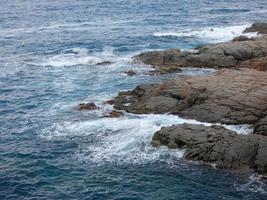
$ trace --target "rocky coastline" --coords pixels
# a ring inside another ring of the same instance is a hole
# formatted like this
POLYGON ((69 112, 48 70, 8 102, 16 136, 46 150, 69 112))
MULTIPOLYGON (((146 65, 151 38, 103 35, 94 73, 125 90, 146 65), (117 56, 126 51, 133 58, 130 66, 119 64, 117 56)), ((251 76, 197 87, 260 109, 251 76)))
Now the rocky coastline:
MULTIPOLYGON (((240 135, 221 126, 215 125, 209 127, 202 125, 187 124, 165 127, 154 134, 151 145, 155 147, 166 146, 170 148, 179 148, 185 150, 184 158, 190 160, 213 164, 218 168, 259 173, 267 176, 267 34, 267 23, 255 23, 243 32, 259 32, 258 37, 250 38, 244 35, 235 38, 231 41, 215 44, 210 44, 199 47, 191 52, 184 52, 178 49, 173 49, 162 51, 145 52, 133 57, 135 62, 151 66, 154 70, 152 74, 172 73, 181 71, 183 67, 204 68, 213 68, 218 69, 214 75, 200 76, 184 76, 177 79, 165 80, 158 84, 144 84, 137 86, 134 90, 119 92, 115 98, 104 103, 113 105, 114 110, 104 117, 119 117, 123 116, 122 110, 130 113, 141 114, 174 114, 184 118, 217 124, 234 125, 240 125, 244 124, 253 126, 253 133, 246 135, 240 135)), ((88 110, 97 109, 96 105, 91 102, 78 105, 78 110, 88 110)), ((125 73, 131 76, 137 74, 131 70, 125 73)))
POLYGON ((125 110, 126 112, 142 114, 156 113, 161 114, 176 114, 184 118, 195 119, 204 122, 228 124, 250 124, 254 129, 253 133, 248 135, 241 135, 220 126, 209 126, 188 124, 166 127, 155 133, 151 143, 155 148, 163 145, 169 148, 180 148, 185 150, 184 158, 190 160, 214 164, 219 168, 250 172, 256 172, 267 176, 267 60, 267 23, 256 23, 243 32, 258 32, 260 36, 253 38, 242 36, 235 38, 231 41, 215 44, 209 44, 198 48, 191 52, 184 52, 178 49, 174 49, 162 51, 147 52, 134 56, 135 62, 150 65, 157 73, 170 73, 179 71, 183 67, 208 68, 214 68, 218 70, 213 76, 207 76, 183 77, 178 79, 166 80, 158 84, 149 84, 137 86, 133 91, 121 92, 114 98, 114 108, 118 110, 125 110))

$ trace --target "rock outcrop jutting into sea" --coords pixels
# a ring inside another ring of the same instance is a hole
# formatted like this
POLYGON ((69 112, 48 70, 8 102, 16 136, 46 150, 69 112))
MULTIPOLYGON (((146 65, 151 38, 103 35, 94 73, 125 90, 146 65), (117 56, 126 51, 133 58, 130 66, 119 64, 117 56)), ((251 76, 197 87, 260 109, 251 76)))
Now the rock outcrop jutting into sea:
POLYGON ((204 67, 220 69, 223 68, 237 68, 246 66, 250 64, 249 68, 254 68, 262 70, 262 71, 267 69, 265 67, 261 67, 259 63, 266 63, 266 58, 262 58, 267 55, 267 35, 262 35, 264 36, 254 38, 250 38, 242 37, 244 39, 237 38, 232 41, 216 44, 205 45, 198 48, 193 52, 184 52, 178 49, 172 49, 164 51, 155 51, 142 53, 134 57, 135 62, 141 62, 145 64, 150 65, 157 71, 163 73, 172 72, 178 70, 182 67, 204 67), (251 59, 255 59, 248 63, 247 61, 251 59))
MULTIPOLYGON (((215 163, 217 167, 238 170, 252 170, 263 174, 267 174, 267 59, 267 35, 261 35, 255 38, 239 37, 231 41, 227 42, 199 47, 194 53, 190 52, 183 52, 178 49, 142 53, 134 57, 135 61, 150 65, 157 71, 163 73, 173 72, 183 67, 206 67, 219 69, 214 76, 184 77, 178 79, 166 80, 158 84, 139 85, 134 90, 126 92, 120 92, 115 99, 114 109, 125 110, 128 112, 142 114, 156 113, 161 114, 166 113, 177 114, 182 117, 186 118, 195 119, 204 122, 230 124, 251 124, 254 128, 254 134, 248 135, 238 135, 234 132, 219 126, 206 127, 202 125, 192 125, 188 124, 163 128, 153 136, 152 146, 166 145, 170 148, 181 148, 186 150, 185 159, 204 161, 210 163, 215 163)), ((245 30, 245 32, 256 31, 263 34, 267 34, 267 24, 263 23, 258 23, 245 30)))
POLYGON ((260 173, 266 173, 267 161, 267 137, 262 137, 258 135, 239 135, 220 126, 213 126, 209 127, 201 125, 184 124, 163 128, 154 134, 151 144, 156 147, 163 145, 167 146, 169 148, 178 148, 185 149, 184 158, 196 161, 203 161, 209 163, 214 164, 219 168, 226 168, 246 171, 253 170, 260 173))

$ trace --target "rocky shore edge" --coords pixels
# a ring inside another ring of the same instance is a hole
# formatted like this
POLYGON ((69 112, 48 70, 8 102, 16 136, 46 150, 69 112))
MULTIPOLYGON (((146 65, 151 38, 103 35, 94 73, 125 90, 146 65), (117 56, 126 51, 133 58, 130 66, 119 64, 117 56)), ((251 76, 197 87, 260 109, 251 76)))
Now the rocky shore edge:
POLYGON ((146 52, 135 56, 133 60, 153 67, 158 73, 169 73, 179 71, 182 67, 209 68, 214 68, 219 70, 212 76, 206 76, 184 77, 178 79, 166 80, 158 84, 149 84, 137 86, 134 90, 125 92, 119 92, 118 96, 114 98, 114 108, 118 110, 125 110, 126 112, 142 114, 156 113, 161 114, 165 113, 176 114, 185 118, 195 119, 204 122, 228 124, 233 125, 246 124, 250 124, 254 129, 253 133, 248 135, 241 135, 220 126, 210 126, 187 124, 165 127, 154 134, 151 144, 156 147, 163 145, 169 148, 180 148, 185 150, 184 158, 190 160, 214 164, 219 168, 250 172, 256 172, 267 176, 267 53, 267 23, 255 23, 243 32, 258 32, 260 35, 254 38, 249 38, 245 36, 240 36, 230 41, 217 44, 212 44, 203 46, 196 49, 192 52, 183 52, 178 49, 174 49, 163 51, 146 52))

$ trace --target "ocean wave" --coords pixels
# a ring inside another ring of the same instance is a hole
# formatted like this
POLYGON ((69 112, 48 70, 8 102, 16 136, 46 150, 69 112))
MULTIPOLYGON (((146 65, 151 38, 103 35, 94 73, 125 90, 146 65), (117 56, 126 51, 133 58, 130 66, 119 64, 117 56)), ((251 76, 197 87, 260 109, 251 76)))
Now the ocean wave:
POLYGON ((239 185, 235 185, 237 191, 244 192, 251 192, 256 193, 267 194, 267 189, 266 184, 262 182, 262 175, 254 174, 252 174, 249 178, 247 182, 247 183, 239 185))
POLYGON ((68 31, 78 31, 91 30, 94 28, 98 27, 115 26, 119 26, 123 24, 125 24, 136 21, 137 20, 116 20, 118 21, 110 20, 103 20, 99 21, 94 21, 90 22, 90 21, 81 22, 65 23, 49 24, 46 26, 34 26, 30 27, 12 28, 7 28, 0 30, 0 35, 6 36, 7 35, 11 36, 15 35, 28 34, 42 32, 58 32, 63 30, 68 31))
POLYGON ((105 47, 102 52, 97 52, 89 53, 88 49, 84 48, 74 48, 69 52, 56 55, 44 58, 38 63, 30 63, 32 64, 42 66, 67 67, 66 66, 87 65, 108 64, 110 64, 121 61, 127 61, 129 58, 116 55, 114 52, 114 49, 110 47, 105 47))
MULTIPOLYGON (((174 115, 164 115, 154 114, 142 115, 126 114, 125 117, 116 119, 104 118, 93 120, 78 122, 73 122, 69 121, 55 124, 41 132, 41 137, 50 140, 72 137, 90 137, 93 142, 89 144, 80 146, 80 148, 77 152, 77 156, 84 161, 91 162, 95 164, 113 163, 120 164, 128 163, 135 164, 142 164, 161 161, 162 162, 174 163, 183 156, 183 150, 169 150, 165 148, 156 149, 151 146, 150 142, 154 133, 163 127, 178 124, 188 123, 193 124, 202 124, 208 126, 213 125, 209 123, 202 123, 195 120, 187 120, 174 115)), ((248 134, 248 127, 244 126, 230 126, 222 125, 227 128, 235 131, 240 134, 248 134)))
POLYGON ((257 36, 257 33, 247 33, 243 34, 243 32, 246 28, 250 26, 252 24, 249 24, 245 25, 232 26, 224 27, 211 27, 200 29, 193 29, 182 31, 174 32, 176 31, 161 32, 157 32, 153 33, 153 36, 158 37, 189 37, 198 38, 203 40, 207 40, 210 42, 221 42, 230 40, 237 36, 243 35, 247 35, 249 37, 253 37, 257 36))

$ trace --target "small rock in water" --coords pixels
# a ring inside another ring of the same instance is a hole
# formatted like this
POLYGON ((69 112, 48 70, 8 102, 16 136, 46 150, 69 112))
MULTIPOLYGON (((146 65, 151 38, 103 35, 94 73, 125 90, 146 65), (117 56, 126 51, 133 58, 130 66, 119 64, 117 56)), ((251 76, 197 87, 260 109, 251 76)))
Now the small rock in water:
POLYGON ((133 76, 137 74, 135 71, 131 70, 124 72, 126 74, 129 76, 133 76))
POLYGON ((114 118, 118 118, 124 115, 123 112, 118 111, 114 110, 112 111, 107 115, 104 117, 114 118))
POLYGON ((109 61, 102 61, 104 62, 100 62, 95 65, 108 65, 113 63, 109 61))
POLYGON ((112 99, 104 101, 104 104, 107 104, 112 105, 116 102, 112 99))
POLYGON ((246 41, 251 40, 253 40, 244 35, 239 36, 236 37, 231 41, 235 42, 246 41))
POLYGON ((93 110, 97 109, 97 105, 96 107, 95 103, 91 102, 87 103, 80 103, 77 108, 77 110, 81 111, 84 110, 93 110))

